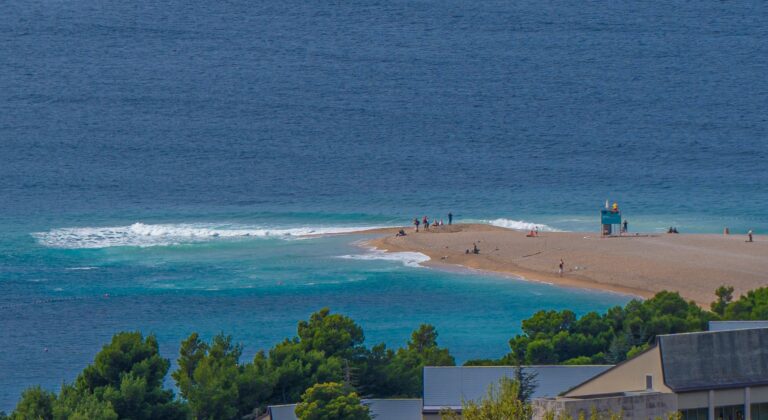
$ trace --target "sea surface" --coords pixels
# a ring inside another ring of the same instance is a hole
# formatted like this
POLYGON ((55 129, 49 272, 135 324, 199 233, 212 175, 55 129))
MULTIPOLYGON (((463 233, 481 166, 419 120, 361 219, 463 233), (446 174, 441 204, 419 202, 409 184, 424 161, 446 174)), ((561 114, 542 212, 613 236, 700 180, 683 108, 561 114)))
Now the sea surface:
POLYGON ((504 355, 508 339, 520 331, 520 321, 540 309, 605 310, 632 297, 563 288, 475 272, 444 272, 419 266, 422 254, 383 255, 360 245, 365 235, 336 235, 361 228, 402 225, 417 216, 480 222, 521 229, 597 230, 597 211, 606 200, 618 201, 632 231, 658 232, 675 225, 682 232, 768 232, 768 7, 761 2, 679 1, 661 2, 357 1, 159 1, 0 1, 0 347, 0 410, 11 411, 22 389, 35 383, 53 389, 75 377, 117 330, 135 330, 158 335, 163 355, 174 360, 179 341, 195 330, 207 337, 222 331, 244 344, 246 358, 295 333, 296 323, 324 306, 353 317, 365 330, 368 344, 402 345, 421 322, 433 323, 458 361, 504 355))

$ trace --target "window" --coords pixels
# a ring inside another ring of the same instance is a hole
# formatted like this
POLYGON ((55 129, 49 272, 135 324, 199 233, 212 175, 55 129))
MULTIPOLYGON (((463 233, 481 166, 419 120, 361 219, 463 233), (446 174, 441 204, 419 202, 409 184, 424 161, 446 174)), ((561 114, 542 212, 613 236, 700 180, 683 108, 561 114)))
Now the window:
POLYGON ((751 404, 751 414, 752 420, 768 420, 768 403, 761 403, 757 404, 751 404))
POLYGON ((731 406, 723 406, 715 408, 715 420, 745 420, 744 411, 744 405, 733 405, 731 406))
POLYGON ((680 410, 681 420, 707 420, 708 412, 708 408, 700 408, 680 410))

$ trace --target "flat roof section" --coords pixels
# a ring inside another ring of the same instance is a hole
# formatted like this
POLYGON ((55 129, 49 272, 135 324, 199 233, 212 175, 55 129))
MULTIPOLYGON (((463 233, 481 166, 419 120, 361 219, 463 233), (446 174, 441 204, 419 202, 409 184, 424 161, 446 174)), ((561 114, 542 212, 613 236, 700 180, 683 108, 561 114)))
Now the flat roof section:
MULTIPOLYGON (((468 366, 464 367, 424 367, 424 411, 438 411, 442 408, 460 409, 463 400, 477 401, 486 395, 490 385, 499 383, 502 377, 514 378, 515 366, 507 366, 489 367, 485 366, 468 366)), ((531 398, 554 397, 595 376, 613 366, 609 365, 554 366, 523 366, 524 371, 536 373, 538 385, 531 398)))

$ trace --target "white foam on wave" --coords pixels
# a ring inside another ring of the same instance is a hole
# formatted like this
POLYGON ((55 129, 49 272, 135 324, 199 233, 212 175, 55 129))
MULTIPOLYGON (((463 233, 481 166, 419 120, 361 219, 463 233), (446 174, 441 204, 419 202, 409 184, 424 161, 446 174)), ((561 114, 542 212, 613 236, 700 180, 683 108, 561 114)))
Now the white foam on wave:
POLYGON ((232 238, 272 238, 293 239, 310 237, 316 235, 342 234, 379 228, 379 226, 286 227, 282 228, 234 225, 190 224, 153 224, 136 223, 127 226, 63 228, 53 229, 47 232, 32 233, 41 245, 54 248, 75 249, 100 248, 123 246, 148 247, 153 246, 163 246, 202 242, 232 238))
POLYGON ((484 222, 494 226, 501 227, 514 230, 529 231, 538 228, 539 231, 550 232, 556 232, 560 230, 551 227, 547 225, 517 220, 514 220, 502 218, 497 218, 499 219, 488 220, 484 222))
POLYGON ((401 262, 404 266, 413 267, 424 267, 420 264, 430 260, 430 257, 424 254, 417 252, 388 252, 376 249, 372 249, 364 254, 343 255, 338 257, 343 259, 364 260, 381 260, 401 262))

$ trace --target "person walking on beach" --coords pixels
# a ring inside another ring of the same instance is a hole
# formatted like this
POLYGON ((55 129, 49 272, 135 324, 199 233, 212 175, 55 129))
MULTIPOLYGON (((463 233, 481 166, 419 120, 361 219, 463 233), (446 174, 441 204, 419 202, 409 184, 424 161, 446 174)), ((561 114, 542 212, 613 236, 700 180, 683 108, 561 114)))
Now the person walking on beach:
POLYGON ((623 232, 626 233, 628 232, 628 221, 625 219, 623 222, 623 232))
POLYGON ((429 230, 429 221, 427 217, 428 216, 424 216, 422 220, 422 224, 423 224, 425 230, 429 230))
POLYGON ((415 227, 415 231, 418 232, 419 232, 419 226, 420 222, 419 222, 418 218, 414 218, 413 223, 415 227))
POLYGON ((450 211, 448 214, 449 225, 452 225, 453 214, 450 211))
POLYGON ((564 261, 561 257, 559 264, 559 276, 561 277, 563 276, 564 268, 564 261))
POLYGON ((748 233, 748 241, 746 242, 753 242, 753 234, 752 230, 749 230, 748 233))

